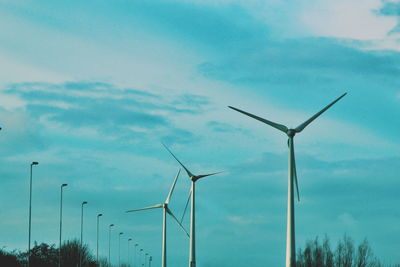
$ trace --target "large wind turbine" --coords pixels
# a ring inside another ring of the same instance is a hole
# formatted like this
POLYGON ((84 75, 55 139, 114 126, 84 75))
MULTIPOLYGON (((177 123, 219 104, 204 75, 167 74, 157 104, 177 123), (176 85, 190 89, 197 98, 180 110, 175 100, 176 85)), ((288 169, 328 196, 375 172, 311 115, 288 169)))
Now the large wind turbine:
POLYGON ((195 185, 196 181, 202 178, 209 176, 215 175, 220 173, 222 172, 218 172, 209 174, 199 175, 195 175, 188 170, 171 151, 165 144, 163 144, 164 146, 168 151, 182 167, 183 167, 191 181, 191 206, 190 227, 190 242, 189 263, 189 267, 196 267, 195 240, 195 185))
POLYGON ((166 227, 167 229, 166 220, 166 215, 167 213, 175 220, 188 236, 190 236, 182 225, 174 215, 168 206, 178 178, 180 173, 180 169, 175 178, 171 187, 168 195, 164 203, 156 204, 156 205, 143 208, 126 211, 127 213, 151 209, 162 208, 163 208, 163 218, 162 239, 162 267, 166 267, 167 265, 167 244, 166 242, 167 236, 166 227))
POLYGON ((300 201, 297 177, 295 158, 294 145, 294 136, 299 133, 303 130, 313 121, 323 113, 347 94, 345 93, 339 97, 320 111, 294 129, 286 127, 285 125, 279 124, 257 116, 239 109, 230 106, 228 107, 246 115, 260 121, 273 127, 285 133, 288 137, 289 156, 288 159, 288 199, 287 222, 287 230, 286 253, 286 267, 295 267, 296 263, 295 246, 295 231, 294 200, 294 193, 293 182, 295 182, 298 201, 300 201))

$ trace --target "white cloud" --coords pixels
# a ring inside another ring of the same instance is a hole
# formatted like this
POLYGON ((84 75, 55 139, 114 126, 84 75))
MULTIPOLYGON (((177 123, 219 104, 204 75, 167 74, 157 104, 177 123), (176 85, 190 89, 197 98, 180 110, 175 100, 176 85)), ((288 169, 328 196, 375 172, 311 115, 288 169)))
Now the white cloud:
POLYGON ((267 220, 265 216, 250 216, 246 217, 242 216, 229 216, 228 219, 231 222, 242 225, 255 224, 263 224, 267 223, 267 220))
POLYGON ((378 0, 340 0, 336 1, 319 1, 310 5, 308 9, 303 12, 301 19, 307 29, 313 34, 319 36, 354 39, 361 40, 378 40, 387 39, 389 31, 394 28, 397 23, 396 18, 376 15, 376 11, 381 7, 382 2, 378 0))
POLYGON ((68 76, 43 68, 36 66, 25 61, 22 61, 14 57, 10 56, 0 53, 0 80, 0 86, 10 83, 31 81, 32 82, 36 81, 55 82, 59 82, 67 80, 68 76))
POLYGON ((351 214, 347 213, 343 213, 338 216, 338 221, 343 224, 347 226, 353 226, 357 224, 357 221, 351 214))
POLYGON ((391 32, 391 31, 398 23, 397 17, 379 15, 377 11, 382 7, 382 1, 378 0, 355 0, 319 1, 307 5, 303 10, 299 16, 299 24, 302 25, 303 29, 308 35, 332 38, 338 38, 346 40, 356 40, 362 42, 358 43, 348 42, 347 44, 351 46, 356 46, 361 49, 370 50, 389 50, 400 51, 400 45, 399 40, 400 34, 391 32))
POLYGON ((12 95, 0 93, 0 106, 5 109, 10 110, 17 108, 22 107, 26 105, 26 102, 18 97, 12 95))

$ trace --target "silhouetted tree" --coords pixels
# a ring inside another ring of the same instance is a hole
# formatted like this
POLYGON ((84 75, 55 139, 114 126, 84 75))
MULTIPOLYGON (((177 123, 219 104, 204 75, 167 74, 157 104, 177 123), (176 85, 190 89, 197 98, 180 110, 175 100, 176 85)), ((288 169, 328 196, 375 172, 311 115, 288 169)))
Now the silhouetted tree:
POLYGON ((50 246, 50 245, 43 243, 42 242, 39 246, 35 241, 35 244, 31 251, 31 257, 30 266, 35 267, 49 267, 56 266, 58 262, 58 249, 56 249, 54 244, 50 246))
MULTIPOLYGON (((90 252, 87 245, 81 246, 79 240, 72 240, 64 242, 61 247, 61 251, 62 267, 75 267, 79 265, 79 257, 82 256, 82 267, 96 267, 100 266, 95 261, 93 256, 90 252)), ((59 249, 54 247, 56 246, 43 243, 39 245, 35 242, 34 246, 31 250, 30 267, 57 267, 59 258, 59 249)), ((27 252, 17 253, 7 253, 3 251, 0 251, 0 267, 25 267, 27 264, 28 254, 27 252), (13 262, 15 263, 8 263, 13 262)))
POLYGON ((19 267, 20 265, 20 264, 18 260, 16 255, 12 253, 7 252, 3 250, 0 250, 0 266, 15 267, 19 267))
POLYGON ((61 253, 62 265, 65 266, 78 266, 80 261, 80 257, 82 257, 82 266, 85 267, 94 267, 98 266, 95 261, 93 256, 90 252, 88 246, 86 245, 81 246, 80 241, 76 240, 71 240, 64 242, 61 247, 61 253))
MULTIPOLYGON (((30 264, 31 267, 52 267, 57 265, 58 261, 58 249, 56 249, 54 244, 50 246, 50 245, 43 243, 42 242, 39 246, 35 241, 33 249, 31 249, 30 264)), ((25 266, 27 264, 28 256, 28 252, 18 253, 17 257, 21 265, 21 266, 25 266)))

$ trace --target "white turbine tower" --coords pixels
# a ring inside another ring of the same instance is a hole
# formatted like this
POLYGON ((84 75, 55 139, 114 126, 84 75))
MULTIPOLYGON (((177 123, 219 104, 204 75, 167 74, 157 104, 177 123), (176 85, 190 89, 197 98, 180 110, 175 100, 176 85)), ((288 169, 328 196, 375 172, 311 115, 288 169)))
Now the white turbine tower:
POLYGON ((260 121, 273 127, 285 133, 288 137, 289 156, 288 165, 288 199, 287 222, 287 229, 286 252, 286 267, 295 267, 296 263, 295 246, 295 227, 294 204, 294 189, 293 184, 295 181, 298 201, 300 201, 297 177, 295 158, 294 145, 294 136, 299 133, 324 112, 346 95, 348 93, 345 93, 339 97, 320 111, 310 118, 295 128, 294 129, 290 129, 284 125, 273 122, 236 108, 230 106, 228 107, 232 109, 260 121))
POLYGON ((182 167, 183 167, 191 181, 191 206, 190 227, 190 242, 189 263, 189 267, 196 267, 196 262, 195 235, 195 185, 196 181, 202 178, 209 176, 215 175, 220 173, 222 172, 210 173, 212 174, 199 175, 195 175, 188 170, 171 151, 165 144, 163 144, 164 146, 168 151, 182 167))
POLYGON ((127 213, 132 212, 142 211, 144 210, 162 208, 163 210, 163 218, 162 239, 162 267, 166 267, 167 265, 167 253, 166 255, 167 249, 167 234, 166 230, 167 226, 166 221, 166 214, 168 213, 178 224, 188 236, 190 236, 189 235, 185 229, 172 212, 169 208, 168 206, 178 178, 180 173, 180 169, 175 178, 171 187, 168 195, 164 203, 156 204, 156 205, 143 208, 126 211, 127 213))

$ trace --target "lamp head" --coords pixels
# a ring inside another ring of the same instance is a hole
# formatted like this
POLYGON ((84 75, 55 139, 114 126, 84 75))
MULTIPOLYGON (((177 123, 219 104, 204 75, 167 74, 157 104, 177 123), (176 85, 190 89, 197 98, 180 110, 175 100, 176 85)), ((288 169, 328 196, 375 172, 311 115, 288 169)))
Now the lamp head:
POLYGON ((100 213, 100 214, 97 215, 97 217, 100 217, 104 215, 100 213))
POLYGON ((123 233, 124 232, 120 232, 119 235, 122 235, 123 233))
POLYGON ((88 202, 86 201, 84 201, 83 200, 82 205, 88 204, 88 202))
POLYGON ((31 167, 33 165, 38 165, 39 163, 35 161, 31 163, 31 167))
POLYGON ((109 227, 113 227, 114 225, 115 224, 110 224, 109 227))
POLYGON ((132 241, 132 238, 129 238, 128 241, 132 241))
POLYGON ((69 185, 67 184, 62 184, 61 187, 65 187, 69 185))

